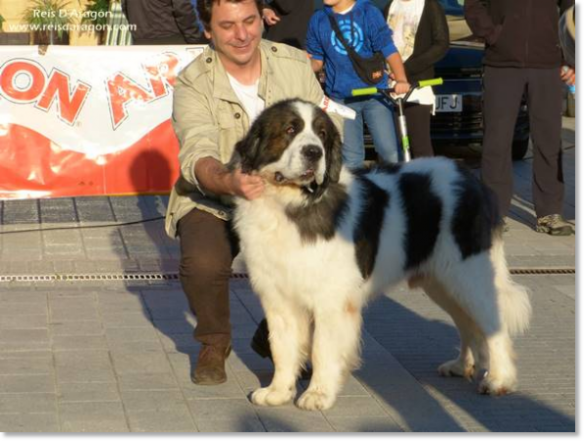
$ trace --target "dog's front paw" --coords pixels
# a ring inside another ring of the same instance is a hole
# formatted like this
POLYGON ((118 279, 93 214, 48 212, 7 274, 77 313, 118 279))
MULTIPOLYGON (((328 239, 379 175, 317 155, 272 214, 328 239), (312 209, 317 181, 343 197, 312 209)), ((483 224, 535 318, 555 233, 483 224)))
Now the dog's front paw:
POLYGON ((336 400, 336 396, 332 394, 328 394, 316 389, 312 389, 307 391, 301 396, 297 402, 297 406, 302 409, 307 410, 325 410, 331 408, 336 400))
POLYGON ((508 394, 516 390, 516 381, 514 377, 507 379, 503 377, 495 377, 491 375, 491 373, 485 370, 481 370, 476 374, 477 388, 479 393, 485 395, 499 396, 508 394))
POLYGON ((265 406, 277 406, 282 405, 291 401, 295 395, 295 390, 288 389, 280 390, 274 388, 270 386, 266 387, 255 390, 252 394, 251 398, 252 402, 256 405, 265 406))

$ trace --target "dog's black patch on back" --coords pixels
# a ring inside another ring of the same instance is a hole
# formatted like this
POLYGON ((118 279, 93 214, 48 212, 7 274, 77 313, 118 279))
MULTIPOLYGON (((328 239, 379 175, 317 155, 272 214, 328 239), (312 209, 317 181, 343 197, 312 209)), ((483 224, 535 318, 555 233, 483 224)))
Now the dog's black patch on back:
POLYGON ((468 168, 458 167, 459 178, 455 184, 455 192, 457 200, 451 225, 452 233, 459 248, 463 259, 487 250, 491 248, 493 232, 500 224, 495 196, 468 168))
POLYGON ((362 276, 366 280, 371 275, 374 269, 375 262, 379 247, 380 237, 385 214, 390 200, 390 195, 366 177, 358 174, 356 179, 361 185, 363 206, 354 229, 354 237, 356 260, 362 276))
POLYGON ((369 166, 365 166, 353 169, 352 171, 355 176, 361 177, 371 173, 378 173, 391 175, 396 174, 400 172, 402 168, 402 164, 397 163, 393 164, 387 163, 379 163, 369 166))
POLYGON ((344 186, 338 183, 334 183, 329 185, 323 193, 318 199, 314 199, 309 195, 308 202, 305 206, 291 206, 286 209, 286 213, 290 220, 297 225, 301 236, 303 240, 312 242, 316 241, 320 237, 328 240, 332 238, 343 219, 348 209, 348 195, 344 186))
POLYGON ((406 254, 405 270, 420 266, 433 252, 440 230, 440 224, 442 213, 442 203, 440 198, 431 191, 431 176, 421 173, 404 173, 399 180, 399 188, 402 196, 406 217, 406 232, 404 243, 406 254))

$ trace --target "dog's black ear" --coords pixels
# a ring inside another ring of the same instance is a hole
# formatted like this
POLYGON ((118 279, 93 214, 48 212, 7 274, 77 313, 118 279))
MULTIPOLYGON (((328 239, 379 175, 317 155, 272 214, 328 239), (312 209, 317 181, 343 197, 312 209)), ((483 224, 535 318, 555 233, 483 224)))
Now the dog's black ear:
POLYGON ((255 170, 257 166, 260 149, 261 129, 259 125, 253 125, 244 139, 243 139, 236 144, 235 151, 235 155, 232 160, 239 159, 240 166, 243 173, 248 174, 255 170))
POLYGON ((327 136, 325 141, 326 161, 326 175, 330 183, 335 183, 339 182, 342 165, 342 143, 340 134, 336 126, 331 119, 327 116, 327 136))
POLYGON ((339 182, 342 166, 342 143, 340 134, 336 126, 329 116, 324 111, 323 116, 325 127, 326 136, 324 142, 326 169, 323 183, 316 188, 312 195, 312 199, 319 199, 326 191, 329 186, 339 182))

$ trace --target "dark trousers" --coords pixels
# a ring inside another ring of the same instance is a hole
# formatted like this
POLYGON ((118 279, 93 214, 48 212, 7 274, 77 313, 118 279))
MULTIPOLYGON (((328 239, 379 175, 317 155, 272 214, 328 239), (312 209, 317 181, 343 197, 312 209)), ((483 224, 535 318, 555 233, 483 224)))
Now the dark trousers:
MULTIPOLYGON (((407 103, 404 107, 404 112, 406 118, 412 158, 429 157, 433 157, 434 153, 431 141, 430 125, 432 105, 424 105, 413 103, 407 103)), ((396 127, 399 127, 397 122, 396 127)))
POLYGON ((483 84, 484 116, 484 134, 481 165, 482 180, 495 192, 498 198, 500 216, 505 217, 509 210, 513 193, 512 144, 517 117, 523 94, 527 94, 530 128, 534 151, 532 192, 537 217, 561 213, 563 204, 564 188, 561 157, 562 99, 560 88, 560 68, 537 69, 527 68, 498 68, 486 66, 484 72, 483 84))
POLYGON ((194 209, 180 220, 178 226, 181 253, 180 266, 180 280, 192 311, 197 318, 197 325, 194 332, 195 339, 205 344, 227 345, 231 341, 231 333, 229 298, 229 282, 232 270, 232 263, 239 250, 237 236, 231 228, 231 224, 204 211, 194 209))

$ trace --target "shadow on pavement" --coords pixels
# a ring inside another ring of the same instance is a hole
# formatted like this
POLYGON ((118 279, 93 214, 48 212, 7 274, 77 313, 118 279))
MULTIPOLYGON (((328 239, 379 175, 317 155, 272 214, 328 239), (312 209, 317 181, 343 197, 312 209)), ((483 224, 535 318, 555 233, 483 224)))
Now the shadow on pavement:
MULTIPOLYGON (((475 385, 461 378, 444 378, 439 376, 436 369, 439 365, 457 356, 460 342, 457 330, 451 323, 427 319, 388 297, 381 297, 366 310, 364 323, 366 330, 390 353, 430 392, 436 392, 458 408, 453 410, 480 431, 484 428, 498 432, 537 432, 542 431, 575 432, 575 419, 533 399, 523 393, 523 386, 518 392, 498 398, 476 394, 475 385)), ((379 396, 406 418, 410 416, 408 395, 398 400, 391 392, 380 392, 379 396)), ((419 426, 418 421, 425 417, 425 409, 419 417, 415 416, 414 426, 419 426)), ((443 431, 449 429, 442 424, 442 428, 426 429, 432 431, 443 431)), ((362 381, 368 385, 372 382, 366 377, 362 381)), ((519 370, 520 383, 525 375, 519 370)), ((423 294, 412 294, 408 296, 418 297, 423 294)), ((437 402, 431 395, 430 402, 437 402)), ((434 302, 427 300, 431 307, 434 302)), ((372 388, 376 392, 377 386, 372 388)))

